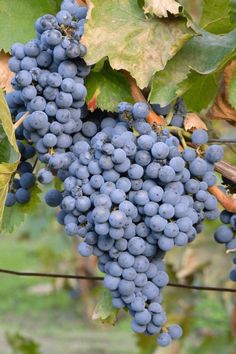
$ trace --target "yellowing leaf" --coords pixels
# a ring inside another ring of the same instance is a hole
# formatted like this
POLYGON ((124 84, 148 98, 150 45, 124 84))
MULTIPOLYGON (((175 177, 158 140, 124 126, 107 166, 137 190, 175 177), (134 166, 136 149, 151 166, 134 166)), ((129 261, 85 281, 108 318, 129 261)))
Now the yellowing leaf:
POLYGON ((155 15, 158 17, 168 17, 168 12, 174 15, 178 15, 180 11, 181 6, 177 1, 173 0, 145 0, 144 10, 145 14, 148 13, 152 14, 150 15, 155 15))
POLYGON ((92 317, 93 320, 100 320, 101 322, 110 324, 114 325, 116 321, 118 310, 113 307, 112 304, 112 298, 110 293, 108 290, 104 289, 102 294, 94 310, 92 317))
POLYGON ((167 63, 193 34, 192 30, 186 26, 186 20, 182 18, 169 19, 146 18, 142 10, 138 5, 137 1, 129 0, 122 0, 118 1, 114 0, 93 0, 90 4, 90 10, 85 28, 85 34, 82 41, 88 50, 85 60, 91 66, 107 56, 112 67, 117 70, 123 69, 131 73, 140 88, 148 87, 151 77, 158 71, 163 69, 167 63))
POLYGON ((93 111, 98 107, 97 102, 98 97, 101 93, 100 89, 98 88, 97 87, 91 99, 89 99, 87 103, 88 107, 88 108, 91 112, 95 112, 93 111))
POLYGON ((221 89, 212 107, 208 113, 208 119, 221 119, 226 120, 235 125, 236 119, 236 97, 235 99, 236 91, 236 78, 235 80, 236 74, 236 61, 232 59, 232 62, 225 68, 224 73, 224 81, 222 82, 221 89))
POLYGON ((5 232, 9 233, 9 234, 13 232, 15 228, 19 226, 24 220, 26 215, 35 210, 38 208, 41 201, 40 198, 41 190, 37 184, 35 184, 30 190, 31 197, 29 202, 25 204, 21 204, 17 203, 14 206, 5 208, 4 211, 2 219, 2 230, 5 232))
POLYGON ((2 50, 0 53, 0 88, 4 89, 7 93, 8 92, 12 91, 11 81, 14 75, 14 73, 12 73, 8 67, 8 61, 10 57, 7 53, 6 55, 2 50))
POLYGON ((192 131, 197 129, 201 129, 208 130, 207 126, 206 125, 196 113, 188 113, 184 121, 184 127, 186 131, 192 131))
POLYGON ((19 155, 18 148, 16 143, 14 127, 12 123, 10 112, 7 105, 3 92, 0 89, 0 126, 1 130, 0 135, 0 188, 0 226, 1 224, 4 210, 5 200, 7 195, 8 189, 8 185, 10 181, 12 175, 15 171, 17 167, 19 160, 19 155), (7 161, 5 160, 7 156, 7 161))

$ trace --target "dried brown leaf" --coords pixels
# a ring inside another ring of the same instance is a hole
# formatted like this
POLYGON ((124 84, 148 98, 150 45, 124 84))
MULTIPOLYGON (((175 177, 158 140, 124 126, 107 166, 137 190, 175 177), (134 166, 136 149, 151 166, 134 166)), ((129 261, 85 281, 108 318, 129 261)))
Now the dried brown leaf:
POLYGON ((188 113, 184 121, 184 127, 186 131, 194 131, 196 129, 201 129, 208 130, 207 126, 206 125, 196 113, 188 113))
POLYGON ((86 0, 82 1, 84 0, 77 0, 77 3, 81 6, 86 6, 86 0))
POLYGON ((8 67, 8 61, 10 57, 7 53, 6 55, 2 50, 0 53, 0 88, 1 88, 7 92, 12 91, 11 81, 14 75, 15 74, 11 72, 8 67))
POLYGON ((226 120, 230 123, 235 124, 236 122, 236 112, 227 101, 224 90, 217 96, 217 97, 215 102, 213 106, 210 110, 207 115, 210 119, 225 120, 226 120))
POLYGON ((234 60, 225 68, 224 73, 224 77, 225 93, 227 98, 229 94, 229 88, 231 79, 234 72, 234 70, 236 66, 236 60, 234 60))
POLYGON ((235 123, 236 121, 236 110, 229 104, 227 99, 229 96, 229 91, 230 83, 234 70, 236 66, 236 60, 234 60, 225 68, 224 73, 224 79, 222 83, 221 89, 219 93, 213 106, 208 113, 208 118, 213 119, 221 119, 229 121, 231 123, 235 123))

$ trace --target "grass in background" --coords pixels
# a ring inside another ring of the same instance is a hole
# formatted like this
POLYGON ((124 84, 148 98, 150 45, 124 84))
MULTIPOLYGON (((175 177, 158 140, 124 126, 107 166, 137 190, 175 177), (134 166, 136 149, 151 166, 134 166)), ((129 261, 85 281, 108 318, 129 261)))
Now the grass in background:
MULTIPOLYGON (((114 327, 109 327, 105 325, 85 321, 81 312, 83 305, 82 300, 72 300, 68 289, 63 287, 47 295, 35 294, 30 293, 29 288, 38 285, 45 287, 55 284, 55 280, 45 278, 23 277, 12 276, 5 274, 0 274, 0 354, 11 354, 6 338, 6 333, 19 333, 32 338, 39 343, 43 354, 64 354, 66 349, 66 354, 103 354, 136 353, 135 338, 129 327, 129 320, 126 316, 114 327)), ((71 257, 71 240, 66 237, 53 219, 52 212, 45 208, 42 212, 30 216, 14 235, 1 235, 0 244, 0 268, 6 268, 21 271, 45 271, 52 272, 63 263, 67 264, 71 257)))

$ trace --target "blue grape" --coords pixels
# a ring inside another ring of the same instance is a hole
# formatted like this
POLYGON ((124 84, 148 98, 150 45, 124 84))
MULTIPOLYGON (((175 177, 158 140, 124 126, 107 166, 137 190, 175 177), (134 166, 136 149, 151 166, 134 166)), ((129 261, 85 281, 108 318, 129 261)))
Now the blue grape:
POLYGON ((45 200, 48 205, 52 207, 57 207, 62 201, 62 195, 58 190, 54 189, 53 189, 49 191, 48 191, 45 196, 45 200))
POLYGON ((167 333, 162 332, 164 333, 159 334, 158 339, 157 338, 158 343, 161 347, 165 347, 169 345, 170 344, 172 340, 171 336, 167 333))
POLYGON ((148 106, 147 104, 142 102, 137 102, 139 103, 135 103, 133 107, 132 113, 134 117, 134 119, 139 120, 139 119, 144 120, 147 116, 149 112, 148 106))
POLYGON ((28 202, 29 202, 30 198, 30 193, 27 189, 21 188, 19 188, 16 192, 15 194, 16 200, 19 204, 24 204, 28 202))
POLYGON ((164 159, 168 156, 169 152, 169 148, 165 143, 161 142, 158 142, 153 145, 151 150, 152 154, 153 157, 162 160, 160 159, 164 159))
POLYGON ((23 174, 22 175, 20 179, 20 186, 25 189, 29 189, 34 186, 36 180, 35 176, 31 173, 29 172, 27 172, 23 174))
POLYGON ((233 239, 234 235, 232 229, 230 227, 223 225, 218 227, 214 235, 215 239, 218 243, 225 243, 229 242, 233 239))
POLYGON ((182 336, 183 332, 182 328, 178 325, 172 325, 168 327, 168 332, 172 339, 173 340, 179 339, 182 336))
POLYGON ((218 145, 212 145, 208 147, 206 151, 206 158, 210 163, 214 163, 219 161, 223 158, 224 152, 222 147, 218 145))
POLYGON ((15 205, 16 201, 16 197, 14 193, 10 192, 8 192, 7 197, 5 202, 5 206, 8 207, 13 207, 11 206, 15 205))
POLYGON ((194 131, 191 138, 192 142, 197 145, 202 145, 207 143, 208 141, 208 135, 207 131, 206 131, 202 129, 198 129, 194 131))

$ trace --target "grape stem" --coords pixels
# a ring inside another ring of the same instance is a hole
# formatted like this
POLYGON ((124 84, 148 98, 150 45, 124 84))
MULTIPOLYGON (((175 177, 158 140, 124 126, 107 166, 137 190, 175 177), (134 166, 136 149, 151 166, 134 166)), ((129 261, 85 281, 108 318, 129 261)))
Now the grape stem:
POLYGON ((182 128, 173 126, 168 126, 168 130, 171 132, 177 132, 175 133, 180 134, 185 137, 189 139, 191 139, 191 133, 190 133, 186 131, 182 128))
POLYGON ((146 100, 146 99, 141 90, 138 86, 135 79, 126 71, 124 70, 122 70, 122 72, 126 78, 129 84, 131 91, 132 96, 135 102, 146 102, 149 106, 149 113, 147 117, 147 121, 152 125, 154 124, 159 126, 163 126, 166 125, 166 122, 164 118, 158 115, 154 112, 149 104, 146 100))
MULTIPOLYGON (((18 276, 27 277, 43 277, 54 278, 75 279, 89 280, 96 281, 102 281, 104 278, 100 276, 93 276, 75 275, 65 274, 51 273, 29 272, 22 272, 13 270, 5 269, 1 269, 0 267, 0 273, 1 273, 18 276)), ((216 291, 219 292, 229 292, 236 293, 236 289, 234 288, 215 287, 203 286, 188 285, 184 284, 174 283, 171 282, 166 285, 170 287, 189 289, 190 290, 216 291)))
POLYGON ((24 121, 29 114, 29 112, 27 112, 16 122, 15 122, 14 126, 14 130, 16 130, 24 121))
POLYGON ((230 196, 225 194, 221 189, 216 186, 213 186, 208 188, 209 192, 214 195, 222 206, 228 211, 232 213, 236 213, 236 199, 230 196))
POLYGON ((181 143, 184 149, 187 147, 187 144, 185 140, 184 135, 183 136, 182 132, 178 132, 178 135, 181 143))
POLYGON ((38 156, 35 160, 33 167, 33 170, 34 172, 37 165, 38 161, 38 156))
MULTIPOLYGON (((128 82, 130 86, 132 96, 135 102, 146 102, 150 108, 150 112, 146 120, 152 125, 162 126, 166 126, 166 120, 162 117, 156 114, 152 109, 141 90, 138 86, 135 80, 127 71, 121 70, 128 82)), ((226 195, 221 189, 216 186, 212 186, 214 187, 209 187, 209 192, 215 196, 220 204, 227 210, 231 212, 236 213, 236 200, 230 196, 226 195)), ((216 170, 220 173, 227 178, 231 179, 236 180, 236 172, 234 167, 223 161, 216 164, 216 170), (229 167, 226 171, 225 168, 226 164, 231 167, 231 175, 229 172, 229 167), (232 169, 234 171, 232 174, 232 169)), ((182 137, 191 138, 191 134, 183 129, 181 128, 168 126, 168 130, 171 131, 176 132, 181 138, 180 133, 182 137)), ((183 148, 185 144, 185 140, 183 146, 183 148)), ((182 138, 181 140, 183 145, 182 138)))
POLYGON ((236 252, 236 248, 232 249, 228 249, 226 252, 227 254, 234 253, 236 252))

